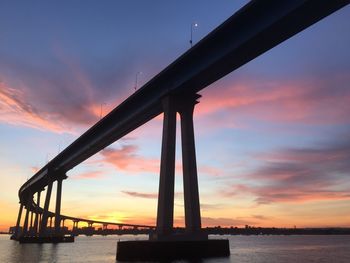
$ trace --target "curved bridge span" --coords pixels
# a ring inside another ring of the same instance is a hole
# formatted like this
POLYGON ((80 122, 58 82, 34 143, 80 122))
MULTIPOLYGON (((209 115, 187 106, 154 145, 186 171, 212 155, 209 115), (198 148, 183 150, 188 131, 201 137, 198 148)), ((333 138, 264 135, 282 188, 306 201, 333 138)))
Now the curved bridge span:
POLYGON ((48 235, 47 227, 49 218, 55 218, 55 234, 59 235, 63 220, 70 220, 77 222, 108 224, 122 226, 156 229, 155 239, 162 240, 172 236, 173 222, 174 178, 176 123, 176 113, 180 114, 181 124, 185 211, 185 220, 186 230, 190 236, 200 235, 201 224, 198 189, 193 124, 193 110, 200 97, 197 93, 212 83, 318 21, 339 9, 349 4, 350 0, 297 0, 291 1, 269 0, 253 0, 232 16, 162 71, 93 126, 30 178, 18 191, 20 205, 14 238, 18 238, 25 235, 44 236, 48 235), (164 118, 157 220, 157 226, 133 225, 102 222, 61 215, 61 203, 62 181, 67 178, 66 173, 71 169, 106 147, 147 122, 163 112, 164 118), (57 191, 55 211, 49 211, 52 186, 57 181, 57 191), (40 206, 40 194, 46 188, 44 206, 40 206), (21 232, 22 212, 25 207, 24 223, 21 232), (35 230, 29 234, 30 227, 35 230))

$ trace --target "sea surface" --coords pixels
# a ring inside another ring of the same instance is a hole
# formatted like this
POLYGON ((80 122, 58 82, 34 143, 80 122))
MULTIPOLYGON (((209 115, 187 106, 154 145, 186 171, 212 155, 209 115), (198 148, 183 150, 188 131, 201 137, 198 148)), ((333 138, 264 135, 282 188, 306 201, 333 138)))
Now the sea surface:
MULTIPOLYGON (((342 236, 305 236, 301 235, 289 236, 274 236, 210 236, 210 238, 215 238, 219 239, 228 238, 230 241, 230 246, 231 256, 227 258, 217 258, 199 261, 195 262, 208 263, 227 263, 231 262, 238 263, 260 263, 264 262, 275 263, 285 262, 296 263, 313 262, 318 263, 350 263, 350 235, 342 236)), ((146 236, 94 236, 90 237, 82 236, 76 237, 75 243, 47 244, 24 244, 20 245, 18 242, 10 240, 8 235, 0 235, 0 262, 5 263, 58 262, 58 263, 75 262, 94 263, 115 262, 116 248, 116 244, 118 240, 125 240, 146 239, 146 236)), ((185 263, 191 261, 172 261, 178 263, 182 262, 185 263)))

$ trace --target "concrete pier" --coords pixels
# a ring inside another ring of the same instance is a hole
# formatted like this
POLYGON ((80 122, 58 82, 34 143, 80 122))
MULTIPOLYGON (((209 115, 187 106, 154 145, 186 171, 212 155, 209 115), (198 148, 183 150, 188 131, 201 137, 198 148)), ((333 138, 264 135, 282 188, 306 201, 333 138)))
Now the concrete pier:
POLYGON ((195 259, 218 257, 226 257, 230 255, 229 244, 229 240, 208 240, 186 241, 149 241, 122 241, 118 242, 116 259, 119 261, 143 261, 166 260, 195 259))
POLYGON ((52 189, 52 186, 53 182, 50 182, 48 185, 46 194, 44 206, 44 210, 42 216, 41 224, 40 227, 39 236, 43 237, 44 236, 46 235, 47 224, 48 220, 48 213, 52 189))
POLYGON ((222 257, 230 255, 228 240, 208 240, 208 235, 201 231, 201 221, 195 146, 193 119, 194 106, 198 103, 199 94, 180 99, 178 96, 169 96, 163 99, 162 105, 164 113, 161 158, 159 189, 156 232, 150 235, 150 240, 142 241, 128 241, 118 242, 116 259, 120 261, 137 261, 160 260, 185 259, 215 257, 222 257), (185 210, 185 233, 178 234, 174 233, 173 224, 174 200, 175 151, 176 139, 176 116, 179 112, 181 121, 181 130, 183 173, 184 196, 185 210))

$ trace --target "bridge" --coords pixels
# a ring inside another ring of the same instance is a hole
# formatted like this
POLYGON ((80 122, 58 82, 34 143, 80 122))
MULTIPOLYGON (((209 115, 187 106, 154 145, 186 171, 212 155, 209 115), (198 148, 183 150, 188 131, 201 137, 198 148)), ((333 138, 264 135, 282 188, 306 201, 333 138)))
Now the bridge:
POLYGON ((67 219, 76 222, 98 223, 95 221, 62 215, 61 210, 62 181, 67 179, 66 173, 77 165, 163 112, 163 128, 158 199, 157 219, 156 226, 130 225, 136 227, 143 227, 156 230, 150 239, 158 242, 179 240, 194 241, 208 240, 201 230, 200 201, 199 201, 193 120, 193 111, 200 97, 198 93, 207 86, 320 20, 348 4, 350 0, 296 0, 290 1, 268 0, 253 0, 233 15, 194 46, 182 55, 93 126, 31 177, 18 191, 20 205, 14 238, 18 240, 24 237, 48 237, 48 218, 54 218, 55 237, 60 237, 62 224, 67 219), (176 121, 176 114, 180 114, 183 169, 185 213, 185 234, 178 236, 173 233, 174 187, 176 121), (57 186, 55 211, 48 211, 54 182, 57 186), (44 203, 41 207, 40 198, 42 191, 46 191, 44 203), (21 232, 22 213, 25 208, 23 228, 21 232), (29 232, 30 225, 34 231, 29 232))

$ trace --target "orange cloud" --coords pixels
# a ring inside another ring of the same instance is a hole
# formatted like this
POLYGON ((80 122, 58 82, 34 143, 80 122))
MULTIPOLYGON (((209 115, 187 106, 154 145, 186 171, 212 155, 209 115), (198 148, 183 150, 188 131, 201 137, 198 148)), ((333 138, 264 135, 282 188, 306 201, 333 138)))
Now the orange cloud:
POLYGON ((41 112, 34 106, 28 102, 28 99, 24 91, 20 89, 15 89, 11 88, 0 82, 0 108, 2 113, 0 116, 0 122, 1 122, 13 125, 18 125, 44 130, 48 130, 56 132, 63 132, 68 131, 71 129, 65 125, 57 118, 55 122, 51 120, 58 116, 56 116, 41 112))
POLYGON ((20 87, 14 88, 10 87, 0 81, 0 109, 2 113, 0 116, 0 122, 18 126, 23 126, 46 131, 61 133, 65 132, 74 133, 80 133, 80 128, 85 128, 90 126, 95 122, 99 121, 101 115, 104 116, 110 111, 114 105, 103 105, 102 112, 100 104, 92 102, 87 103, 81 107, 78 105, 70 105, 69 113, 65 107, 62 111, 62 105, 53 110, 43 106, 35 105, 31 98, 32 94, 28 94, 28 89, 20 87))

